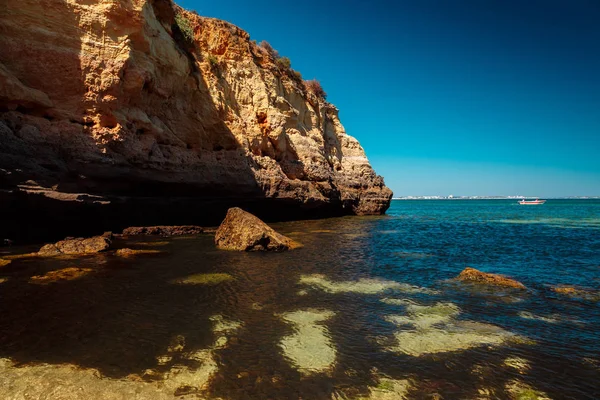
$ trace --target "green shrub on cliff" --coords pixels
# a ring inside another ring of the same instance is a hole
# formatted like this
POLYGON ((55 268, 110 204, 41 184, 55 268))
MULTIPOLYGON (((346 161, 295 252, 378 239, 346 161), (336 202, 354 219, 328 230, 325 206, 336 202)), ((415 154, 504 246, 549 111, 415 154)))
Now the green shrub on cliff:
POLYGON ((184 14, 178 13, 175 17, 175 21, 177 26, 185 39, 189 43, 193 43, 194 39, 194 34, 193 29, 190 22, 184 14))
POLYGON ((289 58, 287 57, 281 57, 277 59, 277 65, 281 68, 286 70, 291 68, 291 62, 289 58))

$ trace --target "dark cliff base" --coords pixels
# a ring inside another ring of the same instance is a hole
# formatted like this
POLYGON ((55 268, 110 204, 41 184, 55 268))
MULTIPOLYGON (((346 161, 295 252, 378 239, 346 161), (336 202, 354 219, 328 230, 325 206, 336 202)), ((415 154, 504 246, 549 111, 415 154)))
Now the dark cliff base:
POLYGON ((131 226, 172 225, 187 225, 216 226, 221 222, 230 207, 238 206, 269 222, 330 217, 347 214, 340 203, 318 204, 299 206, 297 202, 283 199, 250 198, 154 197, 111 197, 95 198, 90 195, 80 195, 66 199, 51 198, 46 194, 14 190, 12 191, 0 191, 0 239, 10 239, 17 244, 56 241, 69 236, 89 236, 108 231, 119 233, 125 228, 131 226))

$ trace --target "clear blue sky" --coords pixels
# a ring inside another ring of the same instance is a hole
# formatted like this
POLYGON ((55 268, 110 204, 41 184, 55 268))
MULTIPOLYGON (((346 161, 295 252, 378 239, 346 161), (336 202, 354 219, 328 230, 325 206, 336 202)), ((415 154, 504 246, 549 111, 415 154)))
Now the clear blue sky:
POLYGON ((318 78, 329 95, 328 99, 340 109, 340 117, 347 131, 362 143, 373 166, 397 195, 528 195, 545 197, 571 195, 600 195, 600 0, 460 0, 354 1, 178 0, 178 4, 206 16, 224 19, 248 31, 253 39, 269 41, 306 79, 318 78))

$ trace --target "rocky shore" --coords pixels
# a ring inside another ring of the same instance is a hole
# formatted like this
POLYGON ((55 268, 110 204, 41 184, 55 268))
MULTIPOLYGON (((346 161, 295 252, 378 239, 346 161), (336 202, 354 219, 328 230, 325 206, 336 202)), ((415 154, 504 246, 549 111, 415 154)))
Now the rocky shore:
POLYGON ((338 117, 338 110, 320 94, 311 90, 295 70, 281 64, 276 52, 257 45, 244 31, 224 21, 206 18, 179 8, 169 0, 143 0, 84 3, 72 0, 8 0, 0 11, 0 161, 0 236, 17 242, 55 240, 71 235, 88 236, 98 231, 117 231, 130 226, 171 225, 217 225, 230 207, 239 206, 266 220, 284 220, 355 214, 383 214, 389 206, 392 193, 373 170, 359 142, 346 133, 338 117))

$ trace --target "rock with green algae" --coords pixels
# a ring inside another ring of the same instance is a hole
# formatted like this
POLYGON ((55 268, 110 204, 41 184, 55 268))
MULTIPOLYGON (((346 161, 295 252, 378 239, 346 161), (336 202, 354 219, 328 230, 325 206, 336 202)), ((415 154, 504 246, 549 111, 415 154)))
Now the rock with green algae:
POLYGON ((226 250, 249 251, 278 251, 289 250, 302 247, 301 244, 275 231, 261 220, 255 216, 237 207, 229 209, 225 218, 215 233, 215 245, 220 249, 226 250))
POLYGON ((525 285, 511 278, 502 275, 483 272, 473 268, 466 267, 459 275, 456 279, 463 282, 467 282, 481 284, 519 289, 526 289, 525 285))

